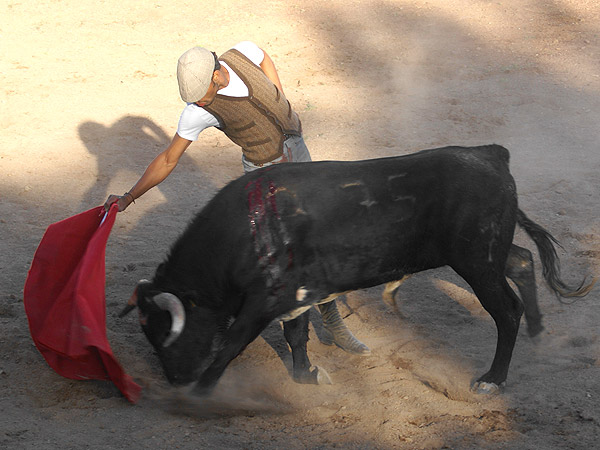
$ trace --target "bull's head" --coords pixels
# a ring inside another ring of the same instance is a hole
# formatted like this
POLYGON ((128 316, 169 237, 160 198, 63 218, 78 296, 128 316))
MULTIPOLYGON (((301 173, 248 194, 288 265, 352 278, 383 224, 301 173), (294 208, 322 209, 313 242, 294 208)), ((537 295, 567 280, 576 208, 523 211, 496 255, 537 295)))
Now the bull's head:
POLYGON ((123 317, 136 307, 138 308, 140 324, 147 338, 157 352, 170 383, 178 385, 188 384, 196 381, 211 360, 210 356, 216 330, 210 311, 192 306, 187 302, 182 302, 179 297, 172 293, 159 291, 151 282, 142 279, 138 284, 126 307, 120 312, 119 317, 123 317))
MULTIPOLYGON (((185 325, 185 310, 180 300, 174 294, 162 292, 157 294, 150 298, 150 302, 154 304, 160 309, 169 313, 171 317, 171 327, 165 338, 158 339, 162 347, 167 347, 173 343, 180 335, 185 325)), ((121 319, 138 305, 138 289, 152 285, 148 280, 141 280, 136 287, 126 306, 119 315, 121 319)), ((140 307, 140 322, 142 326, 147 325, 148 317, 142 311, 140 307)))

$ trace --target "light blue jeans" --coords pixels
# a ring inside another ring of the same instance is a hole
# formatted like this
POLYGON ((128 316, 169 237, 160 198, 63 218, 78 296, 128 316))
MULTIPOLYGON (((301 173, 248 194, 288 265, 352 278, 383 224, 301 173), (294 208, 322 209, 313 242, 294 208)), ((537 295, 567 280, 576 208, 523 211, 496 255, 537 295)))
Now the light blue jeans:
POLYGON ((270 162, 259 165, 256 165, 247 160, 243 154, 242 156, 242 162, 245 174, 257 169, 275 164, 286 162, 308 162, 312 161, 309 151, 302 136, 291 136, 283 142, 283 155, 280 157, 270 162))

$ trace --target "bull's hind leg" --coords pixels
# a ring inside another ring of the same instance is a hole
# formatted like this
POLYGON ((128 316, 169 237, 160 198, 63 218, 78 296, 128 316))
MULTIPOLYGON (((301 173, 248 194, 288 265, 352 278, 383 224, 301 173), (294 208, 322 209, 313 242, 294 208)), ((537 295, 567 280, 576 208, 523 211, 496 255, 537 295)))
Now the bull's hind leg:
POLYGON ((292 351, 293 365, 293 377, 296 382, 310 384, 332 384, 329 376, 325 370, 317 366, 311 366, 307 352, 309 313, 308 311, 295 319, 283 323, 284 331, 284 335, 292 351))
POLYGON ((544 328, 541 322, 542 316, 538 307, 535 277, 532 255, 530 251, 513 244, 510 248, 506 264, 506 276, 516 284, 524 304, 524 312, 529 336, 533 337, 539 334, 544 328))
POLYGON ((400 287, 411 275, 405 275, 399 280, 387 283, 382 294, 382 298, 385 304, 391 307, 399 316, 403 316, 398 306, 395 296, 400 287))
POLYGON ((516 341, 520 320, 523 310, 522 302, 510 287, 505 277, 495 272, 491 272, 483 276, 463 277, 471 286, 482 305, 494 319, 497 329, 497 345, 495 355, 489 371, 477 379, 473 387, 476 392, 485 394, 497 392, 506 380, 514 346, 516 341))

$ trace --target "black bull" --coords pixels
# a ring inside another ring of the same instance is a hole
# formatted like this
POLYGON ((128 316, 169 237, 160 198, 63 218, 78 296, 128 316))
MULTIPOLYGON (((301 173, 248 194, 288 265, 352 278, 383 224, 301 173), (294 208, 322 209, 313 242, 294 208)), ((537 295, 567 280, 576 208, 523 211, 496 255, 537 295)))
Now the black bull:
MULTIPOLYGON (((516 222, 535 240, 542 259, 544 276, 552 289, 560 295, 585 295, 592 286, 571 288, 560 281, 553 236, 527 218, 518 207, 515 183, 509 171, 509 152, 503 147, 495 145, 473 148, 453 147, 429 150, 405 156, 353 162, 323 162, 275 165, 246 175, 228 184, 200 211, 171 249, 169 256, 158 268, 153 280, 139 283, 126 311, 138 306, 143 330, 159 356, 169 382, 180 385, 196 382, 195 393, 208 392, 216 383, 229 363, 275 319, 284 320, 284 334, 292 350, 294 380, 315 384, 328 377, 322 368, 311 367, 305 347, 308 340, 308 310, 310 306, 334 298, 335 294, 402 280, 408 274, 448 265, 467 282, 497 325, 497 349, 490 369, 475 383, 479 392, 492 392, 505 382, 523 310, 531 336, 543 330, 537 304, 531 252, 512 244, 516 222), (507 276, 515 281, 522 298, 518 297, 507 282, 507 276)), ((394 283, 385 291, 388 300, 400 284, 394 283)))

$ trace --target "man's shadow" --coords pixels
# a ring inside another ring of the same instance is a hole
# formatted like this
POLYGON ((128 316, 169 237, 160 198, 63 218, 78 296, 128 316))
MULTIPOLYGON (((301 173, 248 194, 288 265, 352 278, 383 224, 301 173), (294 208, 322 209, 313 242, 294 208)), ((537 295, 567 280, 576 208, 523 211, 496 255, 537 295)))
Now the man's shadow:
MULTIPOLYGON (((163 183, 151 189, 164 197, 164 201, 155 204, 146 197, 138 201, 144 204, 145 211, 126 232, 122 227, 119 231, 124 239, 133 243, 132 248, 123 254, 122 266, 132 268, 144 268, 143 279, 153 274, 148 272, 154 262, 162 260, 176 237, 183 232, 188 220, 207 203, 217 189, 205 170, 214 170, 214 167, 201 167, 199 162, 189 155, 189 149, 181 157, 174 173, 163 183)), ((90 186, 81 198, 79 210, 86 210, 104 203, 109 194, 123 195, 142 175, 153 159, 168 147, 172 140, 161 127, 147 117, 133 116, 124 116, 111 125, 105 125, 91 121, 81 123, 78 128, 80 138, 96 161, 96 175, 90 186), (115 189, 113 185, 117 179, 120 186, 116 192, 108 192, 115 189), (125 176, 127 181, 123 182, 125 176)), ((132 204, 124 214, 137 207, 132 204)))
POLYGON ((107 196, 108 186, 119 170, 128 170, 134 172, 139 172, 140 176, 152 159, 169 145, 170 139, 162 129, 148 118, 136 116, 125 116, 109 127, 96 122, 88 121, 79 125, 78 130, 80 139, 86 146, 88 151, 96 160, 96 179, 81 198, 81 207, 85 209, 102 204, 107 196), (141 148, 144 156, 140 156, 141 148))

